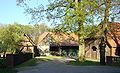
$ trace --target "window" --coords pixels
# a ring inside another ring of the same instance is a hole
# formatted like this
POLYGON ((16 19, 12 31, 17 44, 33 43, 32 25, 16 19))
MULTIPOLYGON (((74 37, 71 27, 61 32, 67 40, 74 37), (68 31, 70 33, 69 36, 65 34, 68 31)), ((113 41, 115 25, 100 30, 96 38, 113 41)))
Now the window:
POLYGON ((94 46, 92 46, 93 51, 96 51, 97 48, 94 46))

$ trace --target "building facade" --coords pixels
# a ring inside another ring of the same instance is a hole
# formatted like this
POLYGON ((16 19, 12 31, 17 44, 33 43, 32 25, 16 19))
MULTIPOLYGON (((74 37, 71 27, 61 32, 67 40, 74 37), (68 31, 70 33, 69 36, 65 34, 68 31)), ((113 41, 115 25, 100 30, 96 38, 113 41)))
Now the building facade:
MULTIPOLYGON (((105 36, 106 41, 105 39, 106 46, 105 51, 105 56, 120 56, 120 23, 112 22, 108 23, 106 25, 107 30, 105 36)), ((86 38, 85 41, 85 54, 86 58, 93 59, 98 59, 99 61, 100 57, 100 53, 99 50, 100 52, 99 45, 101 42, 100 36, 96 38, 86 38)))

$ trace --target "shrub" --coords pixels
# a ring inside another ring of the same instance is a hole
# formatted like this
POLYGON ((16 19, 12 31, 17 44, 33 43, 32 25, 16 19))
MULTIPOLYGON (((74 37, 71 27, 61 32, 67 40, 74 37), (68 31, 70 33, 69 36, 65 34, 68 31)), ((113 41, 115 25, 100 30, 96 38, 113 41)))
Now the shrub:
POLYGON ((0 59, 0 68, 5 68, 6 66, 6 59, 0 59))

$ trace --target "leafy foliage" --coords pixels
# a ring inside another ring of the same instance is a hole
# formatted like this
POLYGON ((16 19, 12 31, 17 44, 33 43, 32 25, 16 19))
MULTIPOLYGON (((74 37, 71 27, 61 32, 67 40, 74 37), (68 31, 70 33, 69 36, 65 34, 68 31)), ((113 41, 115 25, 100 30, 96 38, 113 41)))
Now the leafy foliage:
POLYGON ((3 30, 2 28, 2 32, 0 36, 0 40, 1 44, 0 45, 2 46, 0 46, 3 52, 4 51, 8 51, 14 53, 17 48, 19 48, 19 45, 21 41, 22 37, 21 28, 19 26, 15 25, 10 25, 6 26, 3 30))
MULTIPOLYGON (((78 39, 79 45, 83 45, 84 41, 84 38, 90 33, 91 36, 89 37, 94 36, 95 32, 96 33, 95 29, 93 29, 94 33, 93 34, 87 31, 93 30, 90 28, 96 28, 96 26, 91 27, 87 26, 86 28, 86 24, 90 25, 91 24, 95 24, 97 22, 98 24, 102 22, 106 22, 105 23, 109 21, 109 19, 113 19, 111 20, 114 21, 114 15, 116 18, 117 16, 119 21, 119 15, 118 13, 120 13, 119 9, 120 5, 116 2, 119 2, 119 0, 114 0, 116 1, 110 0, 48 0, 49 2, 49 3, 46 8, 42 5, 39 5, 34 7, 30 7, 29 4, 29 2, 32 0, 18 0, 18 3, 19 5, 24 7, 27 14, 33 15, 32 16, 32 20, 36 22, 36 21, 38 22, 44 17, 48 19, 49 21, 52 20, 55 25, 55 31, 65 32, 72 33, 76 33, 78 35, 79 41, 78 39), (113 12, 116 11, 116 13, 113 12)), ((84 49, 81 49, 84 47, 81 47, 80 52, 80 54, 82 58, 84 54, 84 49)))
POLYGON ((119 0, 52 0, 48 0, 49 3, 45 6, 39 3, 41 2, 37 1, 38 4, 31 6, 31 3, 35 3, 35 1, 31 0, 17 0, 17 5, 24 7, 26 13, 31 15, 32 21, 35 22, 39 22, 39 21, 47 18, 49 20, 53 21, 54 24, 57 24, 55 28, 57 27, 59 29, 63 31, 69 31, 73 32, 79 28, 75 25, 77 25, 77 21, 75 20, 84 20, 84 23, 91 24, 95 24, 97 23, 98 24, 102 21, 104 20, 106 8, 106 4, 110 1, 109 9, 107 9, 111 12, 108 12, 109 21, 120 21, 119 19, 120 17, 120 4, 119 0), (78 4, 78 8, 76 8, 76 2, 74 1, 78 1, 79 2, 78 4), (77 17, 76 15, 77 13, 77 17), (93 22, 97 22, 95 23, 93 22))
POLYGON ((1 25, 0 30, 0 52, 6 52, 15 53, 17 49, 19 49, 21 46, 20 47, 21 43, 22 39, 23 41, 23 34, 25 33, 30 35, 34 38, 38 37, 36 36, 38 35, 46 31, 47 31, 47 29, 48 27, 44 25, 40 24, 42 25, 34 25, 36 26, 28 25, 23 25, 16 23, 12 24, 11 24, 4 26, 5 25, 1 25))
POLYGON ((6 66, 6 59, 0 59, 0 68, 5 68, 6 66))
POLYGON ((33 34, 36 36, 40 35, 45 32, 47 32, 49 28, 46 24, 42 23, 40 24, 35 24, 34 26, 34 30, 32 30, 36 33, 33 34))
POLYGON ((32 32, 34 33, 31 34, 33 38, 33 39, 35 42, 36 43, 37 43, 39 35, 40 35, 45 32, 47 32, 49 28, 45 23, 40 23, 42 24, 35 24, 33 27, 33 31, 32 32))

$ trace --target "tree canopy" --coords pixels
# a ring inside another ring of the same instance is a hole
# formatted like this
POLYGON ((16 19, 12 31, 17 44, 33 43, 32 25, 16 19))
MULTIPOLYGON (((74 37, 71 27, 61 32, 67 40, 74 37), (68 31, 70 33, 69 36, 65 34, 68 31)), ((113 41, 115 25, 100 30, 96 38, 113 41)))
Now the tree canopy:
POLYGON ((17 0, 17 5, 24 7, 25 11, 25 13, 30 14, 31 16, 32 22, 38 22, 44 19, 48 19, 48 20, 53 22, 55 29, 56 31, 56 29, 60 31, 69 32, 74 32, 78 33, 78 24, 77 26, 78 20, 80 23, 82 20, 84 25, 89 24, 87 25, 92 24, 98 24, 105 20, 107 17, 107 20, 112 21, 120 21, 119 19, 120 17, 120 4, 119 0, 55 0, 48 0, 48 5, 46 6, 43 5, 38 2, 40 1, 34 0, 35 1, 31 0, 17 0), (32 6, 31 5, 32 2, 34 2, 36 1, 37 4, 32 6), (78 5, 76 3, 76 1, 78 2, 78 5), (79 6, 77 7, 75 6, 79 6))
POLYGON ((15 53, 17 49, 18 50, 21 46, 21 40, 22 42, 24 35, 23 37, 24 33, 27 34, 31 35, 32 40, 33 39, 37 37, 34 33, 39 34, 38 31, 42 33, 43 33, 45 30, 46 32, 48 27, 44 25, 40 25, 41 29, 39 28, 35 28, 38 26, 27 25, 23 25, 17 23, 11 24, 1 25, 0 30, 0 52, 6 52, 15 53))
POLYGON ((21 28, 19 26, 15 25, 9 25, 1 29, 0 40, 1 43, 0 46, 1 44, 0 49, 3 51, 8 51, 14 53, 17 48, 19 48, 20 40, 22 39, 21 35, 22 37, 21 28))
MULTIPOLYGON (((30 7, 29 3, 33 1, 31 0, 17 0, 19 6, 21 6, 25 8, 25 11, 26 13, 31 15, 34 22, 38 22, 43 18, 45 17, 46 18, 49 20, 52 20, 55 25, 55 30, 60 31, 71 33, 73 32, 77 34, 79 39, 79 45, 82 45, 84 41, 85 36, 86 34, 84 33, 88 30, 85 28, 84 28, 86 24, 90 25, 91 24, 98 24, 103 22, 106 23, 110 21, 120 21, 119 19, 120 17, 120 4, 119 0, 48 0, 49 3, 46 8, 42 5, 41 5, 30 7)), ((84 49, 81 49, 84 47, 79 47, 82 48, 78 50, 82 51, 80 53, 81 58, 84 57, 84 49)))

